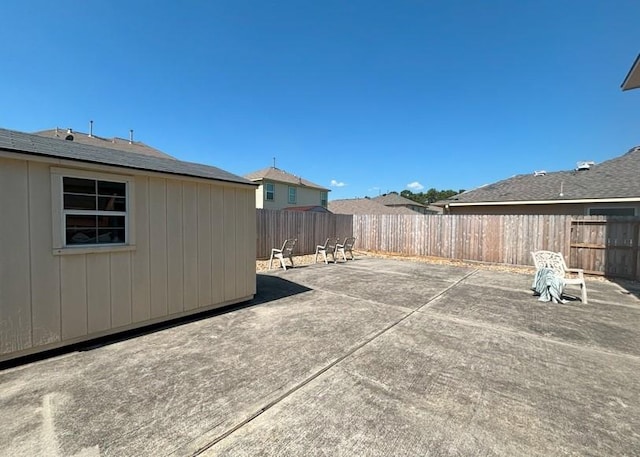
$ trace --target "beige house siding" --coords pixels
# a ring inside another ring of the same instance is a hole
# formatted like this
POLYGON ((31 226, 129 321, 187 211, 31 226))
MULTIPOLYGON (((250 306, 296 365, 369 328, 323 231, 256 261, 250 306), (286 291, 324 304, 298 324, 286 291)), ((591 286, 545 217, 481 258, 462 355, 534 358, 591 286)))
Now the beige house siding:
POLYGON ((271 181, 264 181, 260 185, 256 192, 256 207, 263 209, 280 209, 299 206, 321 206, 321 196, 322 192, 328 192, 318 189, 309 187, 271 181), (274 184, 275 193, 273 201, 265 200, 265 195, 264 186, 265 182, 269 182, 274 184), (296 187, 296 203, 292 204, 288 202, 289 191, 289 187, 296 187))
POLYGON ((640 215, 640 203, 636 202, 615 202, 613 203, 590 203, 568 204, 552 204, 486 205, 451 206, 444 212, 448 214, 473 214, 496 215, 589 215, 589 208, 635 208, 636 215, 640 215))
MULTIPOLYGON (((130 233, 135 246, 100 249, 55 249, 55 197, 51 167, 59 165, 60 161, 13 159, 0 155, 0 326, 0 361, 15 357, 250 299, 256 293, 255 270, 256 219, 253 187, 194 178, 170 177, 160 174, 95 166, 97 172, 131 176, 134 184, 130 202, 132 213, 130 233)), ((75 164, 66 160, 65 167, 70 169, 75 164)))

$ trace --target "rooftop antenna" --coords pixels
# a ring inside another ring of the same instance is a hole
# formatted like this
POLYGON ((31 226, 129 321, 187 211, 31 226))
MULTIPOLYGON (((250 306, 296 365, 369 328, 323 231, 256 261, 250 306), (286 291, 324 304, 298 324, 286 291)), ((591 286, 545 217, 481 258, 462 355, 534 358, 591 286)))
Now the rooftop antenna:
POLYGON ((276 159, 277 158, 273 157, 273 168, 276 168, 276 159))
POLYGON ((91 138, 92 136, 93 138, 93 120, 88 121, 90 122, 90 132, 88 136, 91 138))
POLYGON ((130 129, 129 134, 130 132, 129 139, 129 144, 133 144, 133 134, 134 130, 132 129, 130 129))

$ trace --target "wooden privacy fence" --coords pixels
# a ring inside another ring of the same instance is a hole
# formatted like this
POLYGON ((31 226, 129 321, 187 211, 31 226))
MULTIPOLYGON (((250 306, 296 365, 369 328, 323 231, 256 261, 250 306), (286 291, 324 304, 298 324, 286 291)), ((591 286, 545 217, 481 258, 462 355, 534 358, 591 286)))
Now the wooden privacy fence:
POLYGON ((592 216, 544 215, 353 215, 353 235, 358 238, 357 249, 397 253, 408 255, 428 256, 493 263, 528 266, 532 265, 530 251, 547 250, 562 252, 570 266, 581 268, 592 274, 602 274, 610 276, 640 279, 640 260, 638 251, 640 218, 592 216))
POLYGON ((358 249, 401 253, 407 255, 428 256, 503 264, 520 265, 532 265, 531 251, 543 249, 568 253, 571 216, 548 216, 444 215, 354 215, 354 234, 359 240, 358 249))
POLYGON ((328 236, 337 236, 343 241, 348 236, 352 236, 353 224, 351 215, 342 215, 330 213, 292 211, 284 210, 277 210, 257 209, 257 259, 264 259, 270 257, 271 249, 275 247, 280 248, 286 238, 297 238, 298 241, 293 254, 298 255, 314 253, 317 244, 323 244, 328 236))
POLYGON ((588 273, 640 280, 640 218, 596 216, 544 215, 342 215, 326 213, 269 210, 257 209, 257 258, 268 258, 272 247, 280 247, 286 238, 298 238, 295 255, 314 253, 316 244, 322 244, 328 236, 337 236, 343 239, 348 236, 356 236, 356 250, 396 253, 406 255, 427 256, 501 264, 532 266, 531 251, 546 250, 561 252, 571 267, 583 268, 588 273))

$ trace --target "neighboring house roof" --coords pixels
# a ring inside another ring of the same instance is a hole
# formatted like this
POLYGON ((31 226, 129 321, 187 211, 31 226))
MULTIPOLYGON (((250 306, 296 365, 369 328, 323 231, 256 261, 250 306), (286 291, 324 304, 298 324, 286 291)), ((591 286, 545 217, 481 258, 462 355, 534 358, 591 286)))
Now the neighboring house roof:
POLYGON ((65 140, 69 134, 72 136, 74 142, 95 146, 154 156, 174 159, 174 157, 149 146, 141 142, 114 137, 110 139, 71 130, 72 129, 61 129, 56 127, 55 129, 45 130, 32 133, 40 136, 65 140))
POLYGON ((0 128, 0 151, 7 151, 90 163, 179 175, 210 179, 256 186, 252 182, 216 167, 161 157, 132 153, 114 149, 94 146, 56 138, 49 138, 0 128))
POLYGON ((575 203, 579 202, 640 200, 640 147, 635 147, 622 156, 597 164, 589 163, 589 169, 554 172, 538 172, 534 174, 520 175, 456 195, 446 202, 451 206, 459 206, 485 204, 562 203, 575 203))
POLYGON ((398 207, 386 206, 373 199, 366 197, 364 198, 347 199, 333 200, 328 202, 328 208, 332 213, 339 214, 358 214, 373 215, 396 214, 414 215, 419 214, 409 208, 403 207, 398 207))
POLYGON ((245 175, 244 177, 249 180, 256 182, 265 180, 281 182, 281 183, 292 184, 313 188, 324 191, 330 191, 330 190, 312 182, 298 176, 293 175, 275 167, 269 167, 245 175))
POLYGON ((376 197, 372 199, 387 206, 404 206, 411 205, 421 207, 427 207, 420 203, 406 198, 394 192, 376 197))

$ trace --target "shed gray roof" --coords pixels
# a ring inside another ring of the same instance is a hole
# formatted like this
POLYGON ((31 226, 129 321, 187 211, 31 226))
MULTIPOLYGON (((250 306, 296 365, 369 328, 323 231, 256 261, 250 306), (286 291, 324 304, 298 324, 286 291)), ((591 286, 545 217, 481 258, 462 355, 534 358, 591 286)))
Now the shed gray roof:
POLYGON ((356 214, 375 215, 396 214, 415 215, 420 214, 408 208, 404 207, 398 207, 386 206, 370 198, 356 198, 354 199, 347 199, 333 200, 328 202, 328 208, 332 213, 339 214, 356 214))
POLYGON ((90 135, 86 133, 74 131, 69 132, 68 129, 57 128, 34 132, 35 135, 42 136, 50 138, 65 139, 67 135, 72 134, 74 142, 95 146, 149 155, 173 159, 173 157, 157 149, 151 147, 142 142, 133 140, 132 143, 125 139, 116 137, 110 138, 105 138, 95 135, 90 135))
POLYGON ((267 180, 280 182, 290 184, 300 185, 326 191, 330 190, 305 179, 294 175, 275 167, 268 167, 245 175, 244 177, 252 181, 258 181, 267 180))
POLYGON ((558 201, 593 199, 598 200, 608 200, 622 198, 640 198, 640 147, 635 147, 622 156, 597 164, 591 165, 590 169, 579 171, 574 170, 553 172, 538 176, 531 174, 517 176, 456 195, 448 201, 452 205, 470 203, 541 201, 549 202, 558 201))
POLYGON ((0 150, 78 161, 88 163, 116 166, 126 168, 216 180, 250 185, 255 186, 252 182, 216 167, 166 158, 83 144, 56 138, 49 138, 0 128, 0 150))

